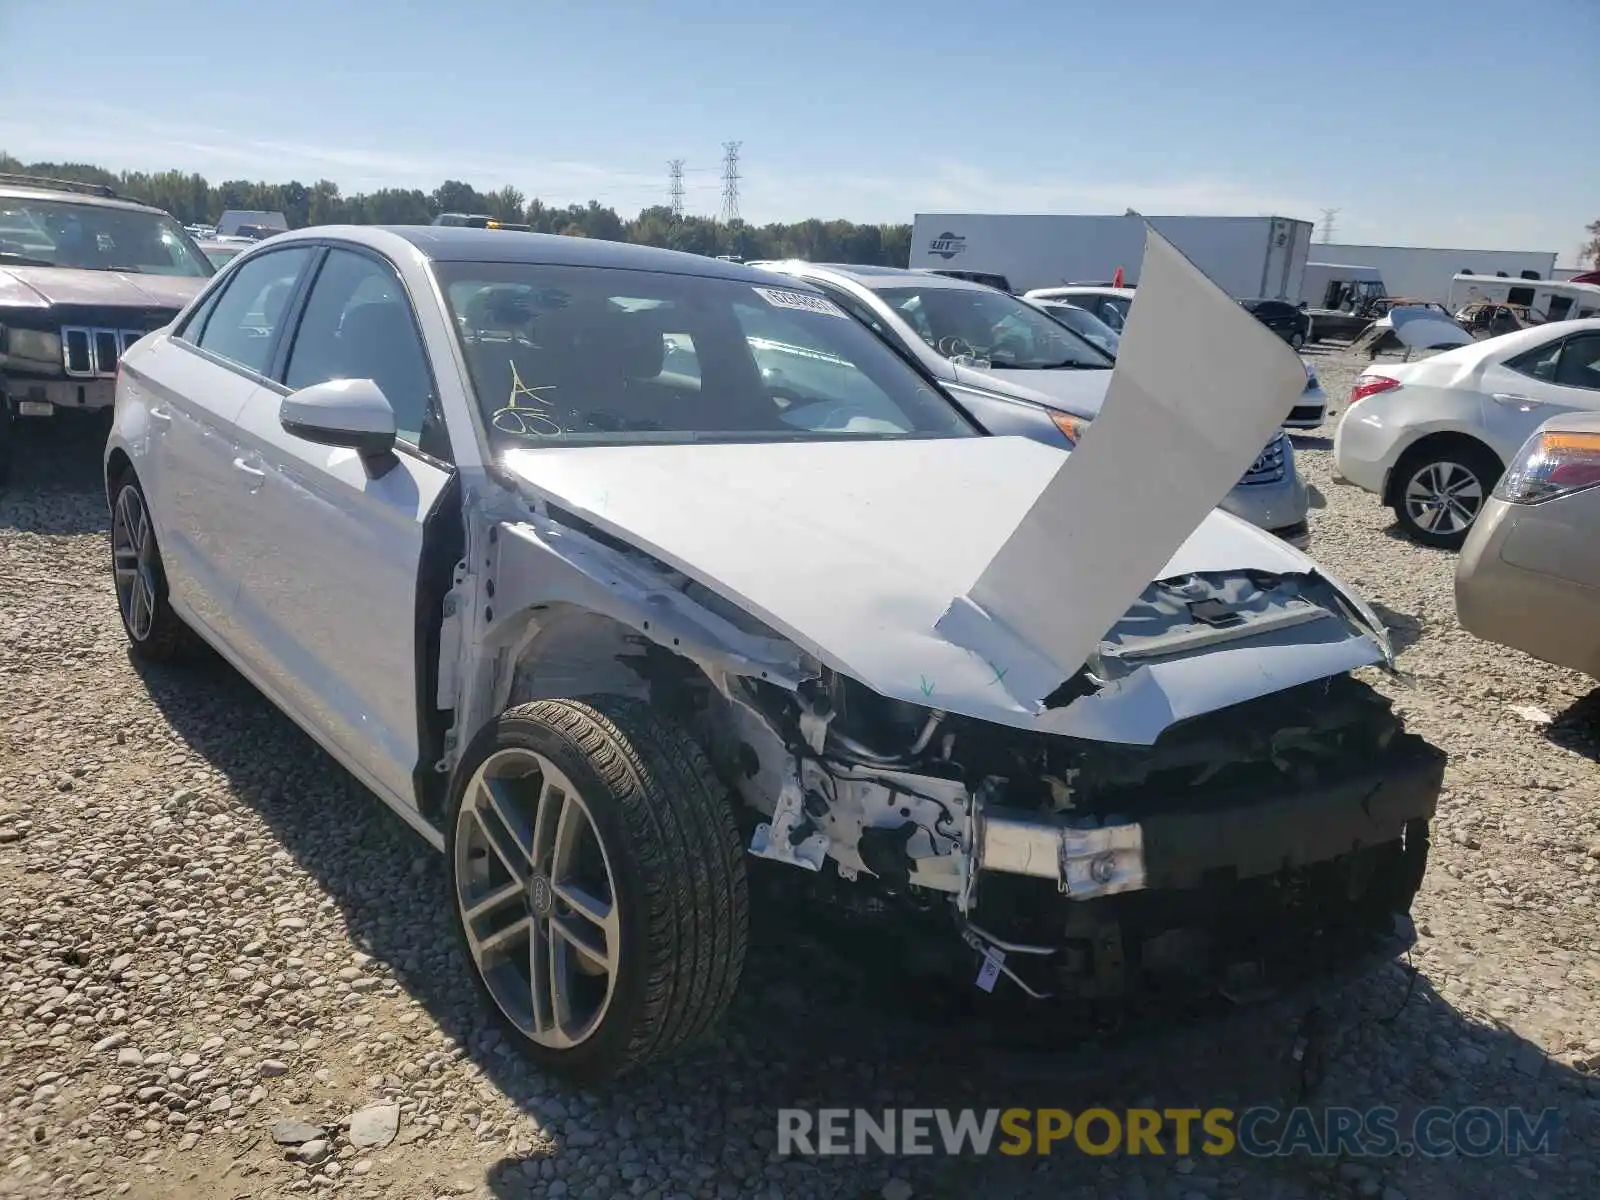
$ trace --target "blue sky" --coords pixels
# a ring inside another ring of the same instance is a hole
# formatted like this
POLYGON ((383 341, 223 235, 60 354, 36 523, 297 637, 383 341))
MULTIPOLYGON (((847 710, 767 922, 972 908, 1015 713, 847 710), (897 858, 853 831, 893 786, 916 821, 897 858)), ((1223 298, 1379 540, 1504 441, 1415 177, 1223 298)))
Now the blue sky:
POLYGON ((667 198, 667 159, 685 158, 689 211, 716 212, 722 142, 742 141, 741 211, 748 221, 843 217, 871 221, 907 220, 915 211, 1273 213, 1313 220, 1335 207, 1337 241, 1552 250, 1567 262, 1600 210, 1600 0, 1344 0, 1331 4, 1289 0, 815 0, 772 7, 748 0, 319 0, 47 0, 0 0, 0 148, 24 158, 92 160, 115 168, 194 169, 212 178, 335 180, 347 191, 464 179, 485 190, 509 183, 556 204, 597 199, 627 214, 667 198))

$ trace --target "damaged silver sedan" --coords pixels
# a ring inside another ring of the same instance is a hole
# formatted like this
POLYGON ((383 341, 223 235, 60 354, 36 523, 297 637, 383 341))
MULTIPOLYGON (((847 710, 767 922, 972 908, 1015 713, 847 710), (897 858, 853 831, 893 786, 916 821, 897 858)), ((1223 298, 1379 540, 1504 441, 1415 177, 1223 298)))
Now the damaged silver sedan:
POLYGON ((1317 962, 1400 929, 1422 877, 1442 762, 1352 670, 1393 664, 1383 625, 1359 597, 1289 545, 1215 509, 1304 387, 1300 361, 1155 235, 1102 414, 1072 453, 1020 438, 982 436, 949 397, 811 287, 712 259, 581 239, 450 228, 323 227, 282 235, 235 258, 172 326, 142 340, 124 356, 105 459, 116 597, 134 653, 161 660, 205 640, 448 858, 449 902, 470 967, 493 1008, 539 1065, 579 1079, 610 1077, 686 1048, 719 1022, 740 981, 755 884, 916 933, 961 976, 1035 1004, 1183 985, 1226 988, 1241 967, 1284 956, 1317 962))

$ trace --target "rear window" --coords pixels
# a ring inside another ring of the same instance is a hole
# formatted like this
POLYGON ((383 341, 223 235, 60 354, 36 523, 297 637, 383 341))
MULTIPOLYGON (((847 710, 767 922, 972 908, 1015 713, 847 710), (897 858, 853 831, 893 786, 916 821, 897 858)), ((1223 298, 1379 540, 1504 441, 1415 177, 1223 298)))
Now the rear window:
POLYGON ((462 343, 482 420, 498 448, 514 446, 973 436, 976 432, 946 399, 830 300, 774 279, 772 284, 605 268, 503 263, 439 263, 435 268, 462 343))

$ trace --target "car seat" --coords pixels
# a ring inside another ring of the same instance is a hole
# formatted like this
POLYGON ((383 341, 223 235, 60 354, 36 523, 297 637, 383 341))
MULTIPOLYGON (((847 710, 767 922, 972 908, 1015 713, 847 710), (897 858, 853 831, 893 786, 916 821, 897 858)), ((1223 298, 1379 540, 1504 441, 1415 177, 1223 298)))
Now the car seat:
POLYGON ((415 439, 420 433, 433 387, 415 328, 405 303, 394 300, 380 300, 346 309, 339 326, 338 378, 371 378, 382 391, 395 411, 397 429, 415 439))

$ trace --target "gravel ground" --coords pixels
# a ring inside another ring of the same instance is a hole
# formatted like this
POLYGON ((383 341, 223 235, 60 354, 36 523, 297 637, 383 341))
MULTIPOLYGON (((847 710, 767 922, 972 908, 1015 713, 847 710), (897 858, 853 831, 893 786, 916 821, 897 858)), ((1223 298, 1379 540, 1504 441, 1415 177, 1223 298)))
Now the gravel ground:
MULTIPOLYGON (((1322 990, 1309 1103, 1556 1107, 1563 1121, 1558 1154, 1536 1159, 1268 1160, 1057 1155, 1048 1160, 792 1159, 773 1155, 778 1106, 1281 1104, 1301 1082, 1287 1055, 1306 1005, 1288 999, 1158 1033, 1029 1053, 1005 1049, 982 1024, 940 1025, 906 994, 815 947, 803 954, 762 934, 724 1036, 696 1057, 596 1096, 572 1090, 528 1070, 489 1029, 442 917, 442 869, 428 850, 225 666, 137 670, 127 658, 110 588, 96 430, 33 438, 0 502, 0 1105, 0 1196, 245 1197, 311 1192, 366 1197, 644 1197, 1289 1196, 1473 1197, 1591 1195, 1600 1154, 1600 697, 1589 681, 1471 639, 1454 623, 1450 556, 1400 541, 1373 498, 1331 481, 1327 437, 1302 438, 1301 467, 1327 501, 1313 516, 1314 552, 1380 605, 1403 647, 1401 679, 1381 681, 1416 729, 1450 751, 1451 763, 1417 921, 1416 973, 1395 962, 1358 981, 1322 990)), ((1359 365, 1335 352, 1317 354, 1329 393, 1342 400, 1359 365)))

